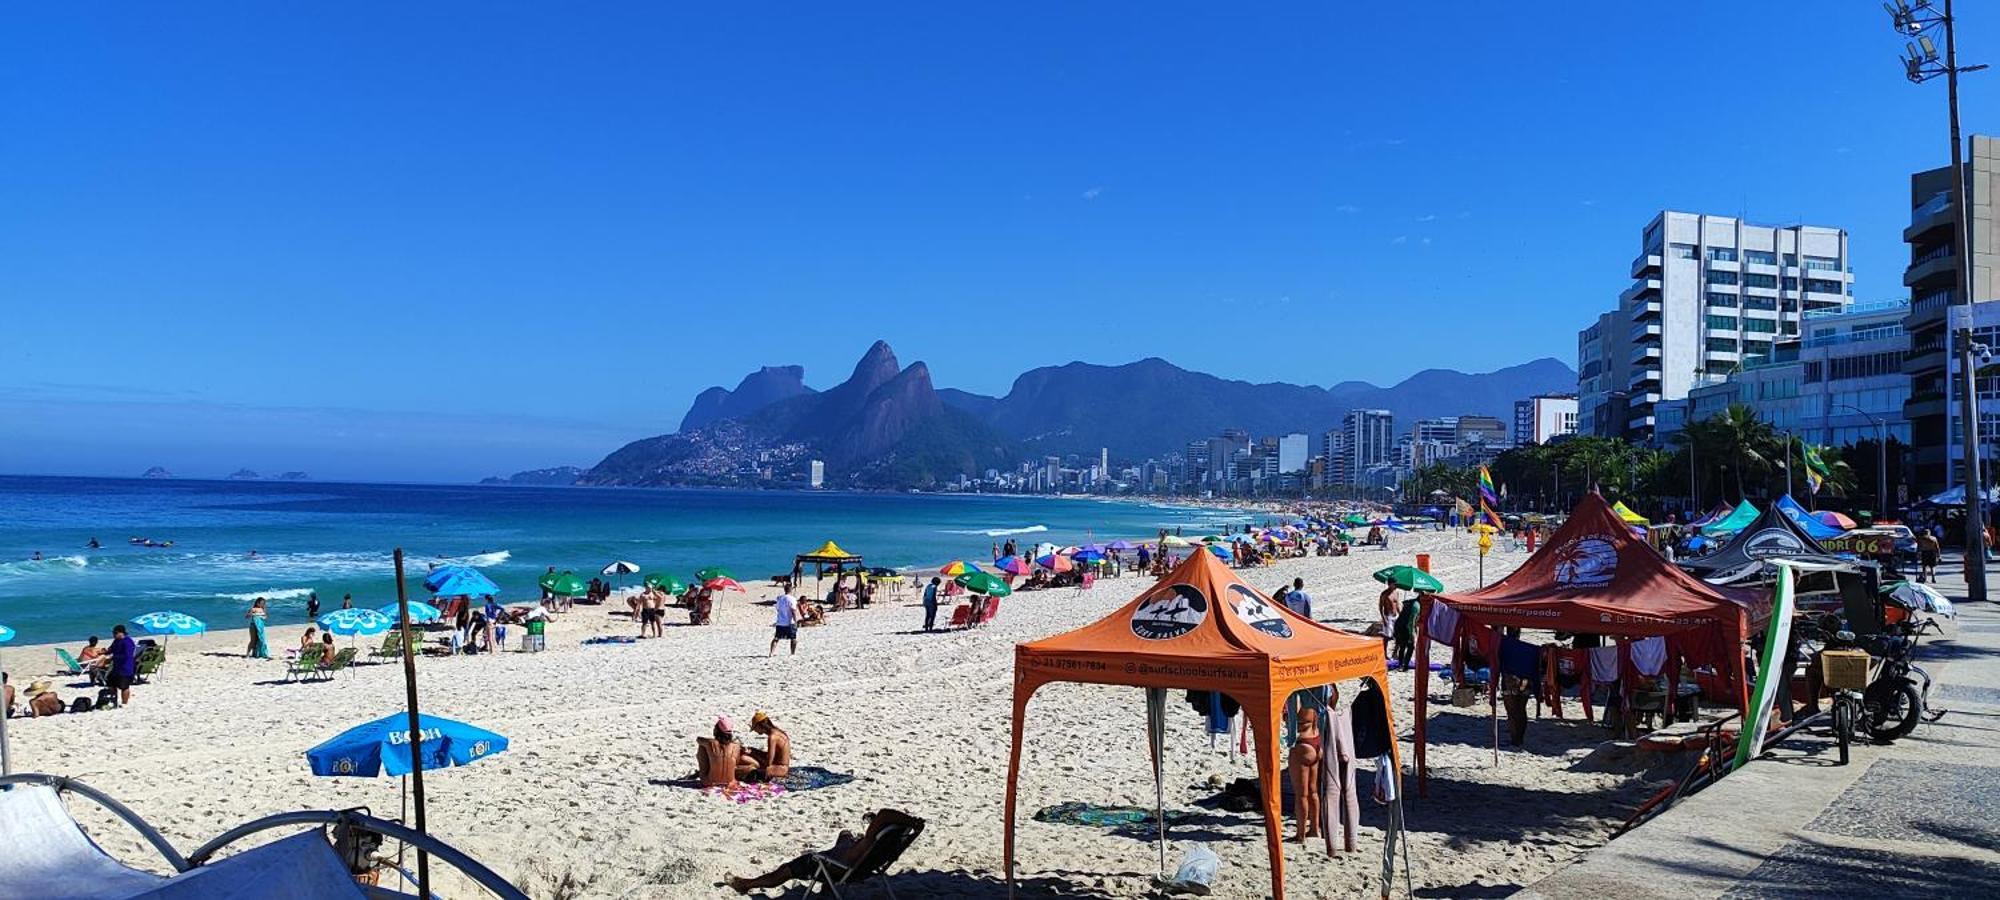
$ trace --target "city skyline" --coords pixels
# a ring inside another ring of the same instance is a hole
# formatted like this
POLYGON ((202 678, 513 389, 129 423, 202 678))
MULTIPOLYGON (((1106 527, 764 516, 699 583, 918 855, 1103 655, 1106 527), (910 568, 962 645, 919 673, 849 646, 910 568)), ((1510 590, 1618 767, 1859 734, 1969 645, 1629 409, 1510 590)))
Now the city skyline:
MULTIPOLYGON (((882 336, 929 363, 940 385, 997 395, 1012 372, 1075 360, 1114 364, 1153 355, 1231 379, 1322 384, 1355 377, 1384 385, 1434 364, 1474 372, 1548 355, 1571 363, 1579 320, 1615 300, 1641 223, 1661 208, 1692 209, 1770 223, 1820 222, 1849 232, 1859 301, 1901 296, 1906 175, 1941 163, 1941 99, 1901 81, 1875 9, 1696 4, 1665 14, 1628 10, 1534 22, 1506 8, 1299 10, 1215 19, 1189 13, 1138 19, 1085 9, 1060 22, 903 16, 883 9, 835 17, 687 16, 623 7, 590 18, 445 6, 419 11, 353 7, 263 20, 199 8, 107 18, 76 9, 17 10, 5 35, 10 144, 1 148, 0 293, 17 299, 15 325, 0 341, 0 405, 44 438, 0 457, 0 468, 33 472, 73 465, 129 434, 209 450, 213 470, 233 470, 262 421, 326 421, 326 435, 382 435, 367 451, 385 476, 432 466, 433 439, 411 423, 444 416, 485 447, 462 475, 566 462, 671 425, 695 393, 759 365, 802 364, 817 385, 839 378, 853 343, 882 336), (1645 142, 1612 141, 1642 95, 1705 98, 1702 117, 1655 117, 1645 142), (1813 72, 1808 89, 1773 97, 1742 87, 1736 62, 1813 72), (1640 28, 1665 53, 1729 66, 1636 67, 1611 36, 1640 28), (1423 310, 1424 352, 1383 352, 1412 309, 1423 310), (1854 125, 1806 135, 1768 127, 1772 105, 1806 120, 1854 125), (1411 48, 1382 34, 1420 40, 1431 62, 1415 69, 1397 63, 1411 48), (1006 347, 1007 367, 962 344, 984 338, 1006 347)), ((1960 26, 1967 52, 2000 45, 2000 22, 1975 15, 1960 26)))

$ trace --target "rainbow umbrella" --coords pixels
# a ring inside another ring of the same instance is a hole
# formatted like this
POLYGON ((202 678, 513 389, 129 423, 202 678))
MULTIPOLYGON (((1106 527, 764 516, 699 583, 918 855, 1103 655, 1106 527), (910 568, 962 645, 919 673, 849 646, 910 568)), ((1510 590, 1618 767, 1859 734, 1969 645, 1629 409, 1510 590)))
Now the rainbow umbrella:
POLYGON ((984 571, 974 564, 961 560, 956 560, 940 568, 939 574, 947 576, 959 576, 971 573, 978 573, 984 571))
POLYGON ((1030 565, 1017 555, 1009 555, 995 561, 994 565, 997 570, 1004 573, 1014 575, 1027 575, 1031 569, 1030 565))
POLYGON ((1071 571, 1074 567, 1070 558, 1057 554, 1050 554, 1037 558, 1036 563, 1056 573, 1071 571))

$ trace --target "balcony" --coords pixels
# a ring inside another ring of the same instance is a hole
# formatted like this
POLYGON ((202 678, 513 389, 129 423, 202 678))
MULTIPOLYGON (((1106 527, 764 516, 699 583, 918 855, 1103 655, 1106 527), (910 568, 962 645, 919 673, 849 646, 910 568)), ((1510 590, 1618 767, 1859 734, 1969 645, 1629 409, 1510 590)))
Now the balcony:
POLYGON ((1903 277, 1903 284, 1911 288, 1927 282, 1948 279, 1954 275, 1956 259, 1951 244, 1945 244, 1916 258, 1906 270, 1903 277))
POLYGON ((1632 374, 1631 389, 1644 391, 1646 390, 1657 391, 1661 388, 1662 372, 1658 365, 1637 368, 1632 374))
POLYGON ((1933 391, 1914 393, 1904 403, 1903 414, 1906 419, 1913 419, 1946 415, 1947 404, 1943 392, 1933 391))
POLYGON ((1621 305, 1628 305, 1635 299, 1650 291, 1656 295, 1662 289, 1662 281, 1658 278, 1636 279, 1633 284, 1620 294, 1619 299, 1621 305))
POLYGON ((1627 362, 1637 365, 1649 361, 1656 363, 1662 358, 1662 348, 1656 343, 1647 343, 1634 346, 1627 362))
POLYGON ((1663 261, 1661 255, 1656 253, 1641 254, 1633 260, 1630 276, 1636 279, 1643 278, 1647 271, 1659 271, 1663 266, 1663 261))
POLYGON ((1656 322, 1639 322, 1634 325, 1628 334, 1628 339, 1634 343, 1645 343, 1651 341, 1657 342, 1662 333, 1662 326, 1656 322))
POLYGON ((1936 229, 1955 226, 1955 208, 1950 202, 1950 193, 1940 192, 1912 210, 1910 223, 1903 233, 1904 243, 1916 243, 1917 239, 1936 229))

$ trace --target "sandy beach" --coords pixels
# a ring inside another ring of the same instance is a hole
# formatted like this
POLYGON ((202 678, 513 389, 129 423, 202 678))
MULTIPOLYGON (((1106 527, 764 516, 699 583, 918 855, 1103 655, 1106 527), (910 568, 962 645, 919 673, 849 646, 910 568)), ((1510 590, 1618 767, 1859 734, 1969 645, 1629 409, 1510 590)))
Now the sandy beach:
MULTIPOLYGON (((864 811, 893 806, 929 820, 927 829, 894 871, 902 896, 1002 896, 1001 831, 1014 643, 1083 625, 1131 598, 1149 582, 1129 577, 1007 598, 996 623, 974 631, 924 634, 913 593, 802 631, 800 654, 767 659, 769 586, 725 598, 720 626, 693 628, 674 610, 664 640, 582 646, 591 635, 636 633, 636 626, 608 607, 579 607, 551 625, 547 652, 420 660, 417 671, 423 711, 485 726, 513 739, 507 753, 428 777, 430 829, 510 877, 533 897, 719 897, 724 873, 756 874, 859 824, 864 811), (791 733, 801 763, 855 775, 852 783, 740 804, 668 783, 692 772, 692 742, 722 713, 744 723, 761 708, 791 733)), ((327 683, 285 684, 283 662, 244 659, 241 631, 172 640, 169 667, 124 710, 10 722, 15 768, 77 777, 122 799, 185 850, 238 822, 290 808, 363 806, 395 816, 400 788, 396 779, 313 778, 302 753, 349 726, 402 709, 401 666, 366 665, 327 683)), ((1523 749, 1505 748, 1493 766, 1485 707, 1464 711, 1433 705, 1430 797, 1410 807, 1412 875, 1426 896, 1496 896, 1547 873, 1602 839, 1644 791, 1640 777, 1577 764, 1603 735, 1593 727, 1536 719, 1523 749)), ((1029 711, 1018 852, 1024 896, 1146 895, 1157 861, 1151 841, 1086 827, 1033 822, 1033 811, 1060 802, 1147 805, 1152 797, 1139 691, 1058 684, 1041 691, 1029 711)), ((1170 703, 1166 788, 1167 809, 1191 813, 1169 853, 1171 867, 1191 840, 1207 842, 1223 859, 1218 896, 1264 897, 1269 880, 1260 818, 1194 806, 1215 792, 1207 783, 1254 775, 1251 760, 1211 745, 1193 710, 1170 703)), ((1464 533, 1399 534, 1392 550, 1286 561, 1243 574, 1263 590, 1304 577, 1319 619, 1357 632, 1373 619, 1373 569, 1432 553, 1434 571, 1452 588, 1475 584, 1476 550, 1464 533)), ((1303 898, 1376 896, 1383 814, 1367 806, 1357 854, 1335 855, 1287 844, 1288 891, 1303 898)), ((7 647, 1 657, 19 685, 51 673, 55 655, 44 647, 7 647)), ((149 861, 137 836, 86 814, 94 838, 124 861, 149 861)), ((1409 677, 1394 675, 1396 713, 1409 760, 1409 677)), ((1485 563, 1488 580, 1508 572, 1525 554, 1499 549, 1485 563)), ((296 645, 301 627, 272 628, 273 650, 296 645)), ((62 678, 64 698, 82 693, 62 678)))

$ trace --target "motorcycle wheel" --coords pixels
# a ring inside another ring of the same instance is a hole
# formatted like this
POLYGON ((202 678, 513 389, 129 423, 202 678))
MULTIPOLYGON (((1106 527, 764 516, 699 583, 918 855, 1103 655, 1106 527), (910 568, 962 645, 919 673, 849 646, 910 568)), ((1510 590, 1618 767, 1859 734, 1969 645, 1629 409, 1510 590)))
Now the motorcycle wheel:
POLYGON ((1875 740, 1885 744, 1912 733, 1921 718, 1922 704, 1916 684, 1909 678, 1883 679, 1869 686, 1864 696, 1865 722, 1869 734, 1875 740))

